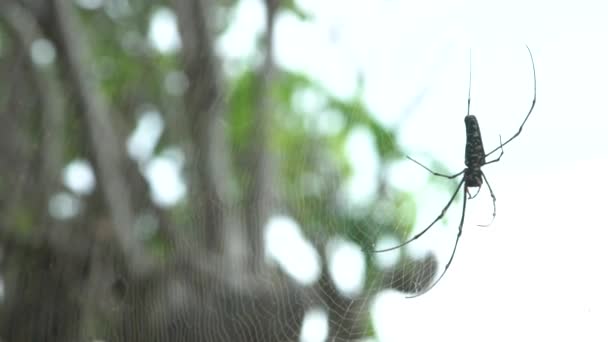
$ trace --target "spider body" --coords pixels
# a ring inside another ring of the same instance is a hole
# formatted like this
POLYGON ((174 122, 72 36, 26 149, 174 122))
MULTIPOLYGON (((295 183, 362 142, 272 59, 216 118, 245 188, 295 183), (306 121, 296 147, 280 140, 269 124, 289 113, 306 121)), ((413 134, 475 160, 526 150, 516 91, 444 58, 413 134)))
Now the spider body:
POLYGON ((463 175, 464 179, 465 186, 466 187, 468 192, 468 188, 473 187, 481 187, 483 183, 483 175, 481 170, 479 167, 475 168, 469 167, 470 168, 466 168, 463 175))
POLYGON ((481 187, 483 180, 481 168, 486 162, 486 155, 484 149, 478 122, 474 114, 465 116, 466 135, 465 158, 465 165, 468 167, 464 170, 465 188, 472 187, 481 187))
MULTIPOLYGON (((408 240, 394 247, 373 251, 376 252, 384 252, 396 249, 406 245, 422 236, 437 222, 443 217, 455 199, 464 183, 463 200, 463 206, 457 234, 452 253, 441 274, 438 279, 429 286, 406 298, 416 297, 427 292, 431 289, 440 281, 447 271, 453 260, 462 231, 465 216, 467 200, 467 194, 469 199, 474 198, 479 192, 471 196, 468 189, 472 187, 476 187, 480 190, 485 181, 490 193, 493 203, 493 215, 492 222, 496 214, 496 198, 492 189, 486 177, 481 168, 486 165, 494 163, 499 161, 504 153, 503 147, 517 137, 521 132, 524 126, 531 114, 536 104, 536 77, 534 61, 532 54, 528 46, 525 47, 528 49, 532 66, 534 87, 534 94, 531 106, 521 125, 516 133, 503 143, 502 139, 499 135, 499 146, 495 148, 490 152, 486 154, 484 149, 479 126, 476 116, 470 114, 471 67, 470 65, 469 92, 467 110, 467 114, 465 117, 466 135, 465 158, 464 162, 466 166, 462 171, 452 175, 447 175, 436 172, 412 158, 408 156, 406 158, 417 164, 435 176, 451 179, 463 175, 455 191, 438 216, 423 230, 408 240), (485 161, 488 157, 501 149, 500 155, 497 158, 490 161, 485 161)), ((488 226, 488 224, 479 226, 488 226)))

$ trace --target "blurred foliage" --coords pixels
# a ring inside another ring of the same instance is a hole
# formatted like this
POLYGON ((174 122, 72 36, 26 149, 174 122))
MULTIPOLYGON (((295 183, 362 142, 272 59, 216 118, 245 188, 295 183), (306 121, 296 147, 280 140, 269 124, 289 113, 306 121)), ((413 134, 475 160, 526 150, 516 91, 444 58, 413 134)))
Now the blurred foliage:
MULTIPOLYGON (((286 70, 281 70, 272 87, 272 97, 271 148, 279 157, 280 183, 290 208, 303 225, 305 230, 313 234, 341 234, 363 246, 371 246, 380 232, 395 232, 397 227, 405 232, 411 229, 415 211, 404 208, 403 202, 413 206, 414 202, 409 194, 390 189, 390 196, 378 192, 377 199, 392 202, 390 207, 406 211, 407 216, 394 209, 391 217, 384 217, 382 221, 373 219, 375 204, 354 211, 341 207, 340 191, 352 170, 345 153, 345 144, 350 133, 356 128, 363 128, 371 134, 382 167, 404 157, 404 152, 397 142, 395 130, 382 126, 365 106, 359 94, 349 99, 341 99, 327 91, 322 85, 305 75, 286 70), (313 94, 321 105, 310 113, 296 105, 298 95, 304 91, 313 94), (339 121, 338 130, 329 134, 319 131, 318 126, 321 116, 330 113, 339 121)), ((164 87, 167 75, 180 69, 178 56, 155 53, 146 40, 150 16, 158 9, 168 5, 163 1, 129 1, 130 13, 123 16, 110 16, 103 10, 81 10, 80 13, 94 60, 88 61, 101 77, 102 91, 112 105, 113 111, 125 135, 133 129, 141 106, 159 107, 166 122, 172 122, 172 116, 183 111, 164 87)), ((245 152, 251 139, 256 83, 254 65, 251 61, 251 66, 228 80, 226 125, 234 163, 238 164, 238 154, 245 152)), ((65 121, 68 139, 65 145, 66 161, 89 154, 87 145, 71 143, 75 141, 84 141, 82 117, 77 114, 81 110, 70 97, 69 110, 65 121)), ((291 11, 303 20, 311 17, 293 1, 280 2, 283 10, 291 11)), ((1 48, 4 59, 15 52, 4 30, 0 30, 1 48)), ((21 210, 15 222, 18 227, 31 226, 34 219, 27 219, 27 211, 21 210)), ((179 205, 173 209, 176 219, 181 220, 187 216, 185 207, 179 205)), ((221 11, 230 12, 237 1, 223 1, 221 11)), ((40 137, 45 129, 37 125, 38 129, 30 129, 33 137, 40 137)), ((163 134, 160 147, 173 143, 167 134, 163 134)), ((0 94, 7 101, 6 83, 0 94)), ((248 172, 238 168, 236 172, 248 172)))
MULTIPOLYGON (((346 158, 345 144, 349 135, 354 128, 363 128, 371 133, 382 166, 405 156, 396 142, 395 131, 384 127, 378 122, 361 101, 360 97, 344 100, 333 95, 317 82, 302 74, 282 70, 273 87, 273 108, 274 114, 272 143, 273 151, 279 156, 282 186, 292 209, 305 230, 316 235, 341 235, 365 247, 372 245, 379 232, 394 233, 396 226, 408 231, 414 216, 404 216, 394 211, 395 219, 381 227, 378 222, 369 221, 374 208, 361 208, 357 212, 341 207, 339 191, 351 173, 351 166, 346 158), (322 115, 337 115, 336 131, 328 134, 319 129, 322 115), (297 104, 303 92, 314 98, 313 102, 320 104, 313 112, 308 112, 297 104)), ((234 150, 245 150, 251 140, 253 97, 255 84, 255 73, 249 70, 234 78, 229 102, 228 127, 234 150)), ((403 202, 414 204, 407 193, 393 194, 395 205, 403 209, 403 202)), ((409 215, 415 214, 405 208, 409 215)))
MULTIPOLYGON (((397 144, 396 131, 380 124, 362 101, 360 93, 349 99, 341 99, 327 91, 323 86, 306 75, 286 70, 281 70, 272 87, 272 106, 273 110, 271 147, 279 157, 280 183, 288 206, 310 234, 341 235, 363 246, 371 246, 380 233, 410 232, 414 219, 413 200, 409 194, 390 188, 390 195, 377 193, 378 200, 391 201, 392 214, 379 220, 374 219, 375 204, 355 210, 342 207, 340 190, 352 172, 345 150, 345 144, 350 133, 356 128, 363 128, 371 134, 382 168, 391 162, 404 158, 404 150, 397 144), (302 91, 313 93, 320 105, 315 112, 307 112, 296 104, 302 91), (321 116, 330 113, 340 122, 338 130, 328 135, 317 128, 321 116)), ((134 128, 141 106, 159 107, 166 122, 172 121, 172 116, 184 110, 174 100, 174 95, 168 94, 164 85, 168 74, 181 69, 175 54, 160 54, 153 51, 146 39, 149 20, 154 11, 168 5, 162 1, 131 1, 129 15, 111 17, 103 10, 80 10, 94 58, 90 63, 100 74, 104 94, 110 101, 125 135, 134 128)), ((226 124, 234 164, 239 165, 238 154, 245 152, 251 140, 256 81, 253 61, 249 61, 250 67, 228 80, 226 124)), ((80 116, 71 111, 67 121, 67 135, 76 141, 86 140, 79 137, 83 132, 80 116)), ((67 142, 66 146, 66 160, 89 154, 84 145, 67 142)), ((283 10, 291 11, 304 21, 311 17, 292 0, 280 3, 283 10)), ((186 207, 179 205, 172 209, 176 221, 189 221, 186 207)), ((238 1, 223 1, 220 10, 229 13, 238 1)), ((4 32, 0 31, 3 51, 12 49, 4 32)), ((165 133, 157 150, 174 142, 165 133)), ((32 136, 39 137, 41 131, 34 131, 32 136)), ((30 222, 25 220, 21 214, 18 222, 30 222)), ((80 110, 72 104, 71 109, 76 112, 80 110)), ((436 162, 433 167, 444 169, 436 162)), ((245 179, 247 175, 241 174, 238 179, 245 179)), ((218 23, 221 31, 227 28, 218 23)), ((238 168, 236 172, 248 172, 238 168)))
MULTIPOLYGON (((370 248, 382 234, 392 234, 403 240, 411 231, 416 213, 415 201, 412 195, 391 187, 384 178, 386 168, 405 157, 405 153, 397 141, 397 130, 382 125, 362 100, 363 79, 359 82, 358 91, 350 99, 339 98, 310 76, 274 66, 278 69, 269 90, 270 106, 268 148, 276 158, 278 175, 273 181, 279 191, 284 207, 301 225, 306 235, 319 246, 331 238, 343 238, 357 243, 364 250, 367 267, 365 283, 370 289, 383 273, 372 261, 374 256, 370 248), (354 171, 346 152, 346 145, 350 136, 356 129, 370 133, 379 162, 378 185, 372 201, 359 207, 351 207, 345 197, 344 188, 354 171)), ((161 54, 154 51, 146 39, 150 16, 159 8, 170 7, 170 2, 138 0, 128 2, 129 12, 124 15, 112 15, 102 9, 79 11, 92 60, 84 62, 100 77, 101 94, 110 104, 113 124, 122 139, 133 131, 143 108, 159 109, 165 123, 165 129, 154 153, 158 154, 166 147, 181 146, 191 137, 195 146, 198 140, 185 134, 188 130, 177 119, 198 108, 185 108, 184 95, 167 92, 167 76, 173 73, 184 73, 180 54, 161 54)), ((227 154, 236 176, 238 203, 244 203, 250 172, 245 158, 250 149, 254 134, 254 110, 258 96, 257 62, 251 59, 238 62, 247 65, 234 74, 226 75, 226 91, 222 95, 226 105, 223 121, 228 141, 227 154)), ((0 82, 0 108, 13 108, 20 115, 18 125, 26 132, 25 159, 33 159, 48 132, 44 126, 40 114, 44 109, 40 99, 36 97, 15 101, 15 94, 22 94, 34 81, 20 76, 32 74, 30 68, 20 64, 17 74, 11 74, 7 63, 25 61, 4 26, 0 25, 0 75, 12 82, 0 82)), ((95 164, 91 143, 85 136, 87 131, 82 102, 77 100, 76 91, 63 72, 61 78, 66 84, 66 97, 62 165, 79 157, 95 164)), ((1 221, 22 239, 44 232, 46 208, 37 208, 29 200, 39 195, 40 184, 32 182, 30 193, 20 198, 11 198, 11 212, 1 221)), ((154 208, 153 214, 159 217, 159 226, 177 230, 179 234, 192 234, 202 216, 197 207, 185 199, 171 208, 154 208)), ((91 224, 91 235, 98 234, 99 226, 107 226, 109 219, 102 214, 101 191, 97 189, 90 197, 82 196, 77 199, 86 203, 80 216, 73 219, 71 229, 78 230, 91 224)), ((173 251, 168 239, 159 230, 146 237, 145 243, 157 260, 167 261, 173 251)), ((226 17, 218 16, 213 31, 218 35, 228 27, 233 9, 238 1, 220 1, 220 12, 226 17)), ((282 10, 291 11, 304 21, 312 17, 290 0, 281 2, 282 10)), ((95 330, 102 331, 111 319, 94 321, 95 330)), ((128 184, 139 194, 150 195, 134 181, 128 184)), ((4 192, 9 177, 0 175, 0 192, 4 192)), ((129 169, 142 172, 142 165, 129 165, 129 169)), ((365 330, 372 334, 374 329, 368 321, 365 330)), ((58 61, 59 69, 69 68, 63 61, 58 61)))

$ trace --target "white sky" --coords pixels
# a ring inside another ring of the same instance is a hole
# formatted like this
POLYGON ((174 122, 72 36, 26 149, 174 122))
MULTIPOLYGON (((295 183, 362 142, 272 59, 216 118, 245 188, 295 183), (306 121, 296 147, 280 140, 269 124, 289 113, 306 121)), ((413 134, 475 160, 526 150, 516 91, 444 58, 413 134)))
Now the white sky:
MULTIPOLYGON (((538 105, 521 135, 508 146, 502 161, 485 169, 498 199, 497 219, 491 228, 478 228, 474 224, 487 222, 490 200, 484 192, 470 206, 456 258, 444 280, 433 290, 420 298, 407 300, 400 294, 378 297, 374 323, 381 341, 426 340, 482 341, 551 340, 607 341, 608 296, 604 260, 608 260, 607 227, 603 214, 607 193, 608 141, 605 137, 608 87, 607 11, 604 2, 524 1, 497 2, 483 1, 343 1, 299 1, 302 6, 319 16, 315 24, 302 24, 303 28, 292 27, 281 41, 281 26, 277 26, 278 44, 287 51, 277 51, 277 59, 304 55, 299 62, 289 61, 284 64, 310 72, 338 94, 349 94, 349 70, 363 70, 368 86, 365 95, 369 106, 386 122, 397 122, 405 115, 403 143, 424 161, 426 153, 446 163, 452 171, 463 168, 464 138, 469 47, 473 55, 472 111, 479 119, 487 151, 497 145, 499 133, 507 138, 516 131, 528 109, 532 98, 532 74, 525 44, 529 45, 535 57, 538 85, 538 105), (424 97, 416 107, 411 104, 424 91, 424 97)), ((449 198, 421 194, 434 208, 420 207, 419 222, 429 222, 449 198)), ((405 166, 400 176, 417 181, 411 184, 401 181, 404 187, 423 193, 415 168, 405 166)), ((452 216, 447 231, 455 235, 457 218, 452 216)))
MULTIPOLYGON (((506 147, 502 162, 484 168, 498 199, 497 219, 490 228, 477 228, 477 223, 486 223, 492 210, 487 191, 469 203, 463 234, 455 259, 445 278, 428 294, 408 301, 400 293, 384 293, 375 301, 374 324, 381 341, 425 340, 482 341, 547 340, 607 341, 608 296, 604 260, 608 260, 607 227, 603 212, 607 196, 608 140, 605 136, 608 107, 608 58, 606 4, 600 1, 427 1, 301 0, 297 2, 314 16, 314 21, 305 23, 287 14, 277 19, 276 59, 283 67, 306 72, 340 97, 351 96, 358 71, 367 80, 364 96, 369 107, 385 124, 404 124, 399 141, 422 161, 437 158, 455 172, 463 167, 469 48, 472 48, 472 112, 479 120, 487 152, 498 144, 499 133, 506 139, 514 133, 526 114, 532 98, 532 72, 525 44, 529 45, 535 57, 538 85, 538 104, 522 134, 506 147)), ((425 171, 409 163, 400 163, 390 175, 391 183, 417 193, 418 221, 422 225, 433 220, 451 194, 427 187, 425 171)), ((263 13, 259 0, 242 0, 234 27, 218 44, 223 55, 237 57, 253 53, 252 35, 260 32, 263 13)), ((423 240, 418 248, 435 247, 441 255, 449 253, 460 213, 457 206, 445 227, 437 226, 438 238, 423 240)), ((354 187, 370 188, 365 179, 373 178, 375 164, 372 159, 357 162, 362 177, 354 177, 354 187)), ((324 338, 311 333, 310 341, 324 338)))

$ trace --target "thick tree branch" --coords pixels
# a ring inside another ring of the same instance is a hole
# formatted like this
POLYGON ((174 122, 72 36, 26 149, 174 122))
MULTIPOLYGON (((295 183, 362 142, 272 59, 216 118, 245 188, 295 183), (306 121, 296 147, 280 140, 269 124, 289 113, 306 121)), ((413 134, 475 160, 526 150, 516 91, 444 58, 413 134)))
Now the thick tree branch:
POLYGON ((186 152, 188 156, 189 200, 193 212, 200 213, 199 219, 201 234, 200 239, 207 251, 220 253, 226 239, 226 203, 229 199, 228 182, 234 180, 228 157, 229 153, 226 144, 225 133, 221 123, 221 118, 225 111, 225 98, 219 63, 215 55, 214 42, 211 32, 209 19, 213 10, 212 5, 207 1, 196 0, 190 1, 174 0, 174 7, 177 14, 183 49, 182 53, 184 69, 190 84, 185 96, 186 115, 179 126, 184 130, 186 138, 186 152))
POLYGON ((254 106, 252 116, 252 127, 248 155, 248 163, 250 167, 250 184, 248 188, 245 204, 248 232, 248 240, 251 244, 252 256, 249 266, 256 270, 264 267, 264 249, 263 232, 264 226, 275 209, 281 205, 277 187, 274 181, 278 176, 276 161, 269 148, 270 130, 272 119, 272 105, 271 94, 275 71, 273 56, 273 42, 275 15, 278 7, 278 0, 266 0, 266 13, 265 32, 263 42, 263 63, 256 71, 254 85, 254 106))
POLYGON ((79 26, 71 1, 63 0, 53 0, 55 15, 54 19, 59 30, 59 34, 65 53, 65 58, 69 73, 75 84, 78 96, 82 105, 95 161, 98 169, 102 192, 111 217, 114 234, 126 259, 131 271, 137 272, 142 270, 146 265, 143 249, 132 233, 134 218, 131 201, 132 195, 129 191, 129 185, 124 174, 124 149, 119 138, 113 129, 110 114, 110 110, 99 87, 98 79, 91 67, 86 65, 93 60, 81 34, 82 30, 79 26))
MULTIPOLYGON (((60 186, 60 175, 63 158, 63 134, 65 106, 64 95, 62 91, 62 85, 57 76, 57 72, 54 62, 50 65, 37 65, 31 61, 32 74, 42 101, 42 125, 44 129, 41 145, 42 169, 40 173, 42 180, 44 191, 41 199, 46 202, 49 198, 60 186)), ((12 3, 3 5, 1 15, 20 43, 23 51, 29 51, 35 41, 44 37, 34 18, 25 10, 16 4, 12 3)))

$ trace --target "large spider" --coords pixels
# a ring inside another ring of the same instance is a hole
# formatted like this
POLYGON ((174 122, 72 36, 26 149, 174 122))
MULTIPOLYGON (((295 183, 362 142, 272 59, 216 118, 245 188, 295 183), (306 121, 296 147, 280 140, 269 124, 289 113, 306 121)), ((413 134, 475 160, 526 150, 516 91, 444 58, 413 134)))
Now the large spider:
MULTIPOLYGON (((470 67, 469 90, 467 112, 465 118, 466 134, 465 163, 466 167, 461 171, 453 175, 447 175, 436 172, 412 158, 408 156, 407 158, 414 162, 435 176, 443 177, 448 179, 452 179, 462 175, 463 176, 457 188, 437 218, 430 223, 425 229, 408 240, 393 247, 373 251, 379 253, 394 250, 403 246, 417 239, 423 235, 438 221, 443 217, 455 199, 461 187, 464 184, 462 212, 455 243, 450 257, 443 271, 437 280, 433 283, 425 290, 406 298, 412 298, 424 294, 434 287, 444 276, 453 260, 462 231, 466 208, 467 200, 476 197, 484 181, 487 185, 493 201, 493 214, 492 221, 496 215, 496 198, 490 185, 481 167, 499 161, 504 153, 503 147, 517 137, 521 132, 536 104, 536 78, 534 61, 531 51, 526 44, 529 53, 532 65, 534 84, 534 96, 530 109, 518 130, 514 135, 503 143, 500 138, 500 145, 487 154, 485 153, 478 123, 476 117, 470 114, 470 108, 471 98, 470 94, 471 86, 471 65, 470 67), (500 149, 501 153, 496 159, 489 161, 485 159, 500 149), (478 190, 474 196, 470 195, 469 188, 477 186, 478 190)), ((479 226, 488 226, 493 222, 488 224, 479 226)))

